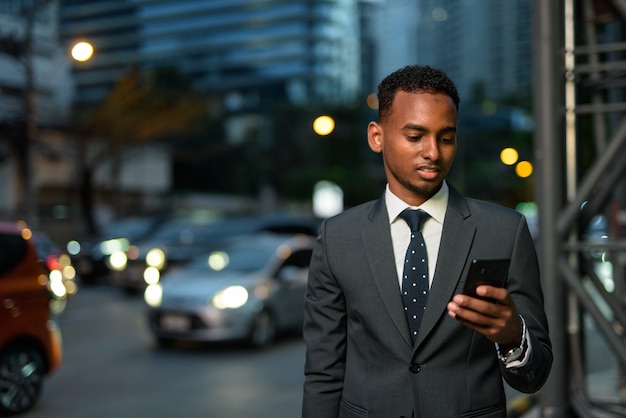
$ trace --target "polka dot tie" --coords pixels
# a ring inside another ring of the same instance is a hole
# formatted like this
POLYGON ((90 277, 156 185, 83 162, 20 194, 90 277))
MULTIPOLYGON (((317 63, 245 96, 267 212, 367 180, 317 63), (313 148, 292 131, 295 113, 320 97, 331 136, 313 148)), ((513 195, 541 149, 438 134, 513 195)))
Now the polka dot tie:
POLYGON ((429 288, 428 263, 426 247, 423 236, 420 230, 423 224, 429 217, 427 213, 420 210, 405 209, 399 216, 407 222, 411 229, 411 237, 409 245, 407 249, 402 280, 402 296, 409 329, 414 343, 418 334, 421 321, 428 297, 429 288))

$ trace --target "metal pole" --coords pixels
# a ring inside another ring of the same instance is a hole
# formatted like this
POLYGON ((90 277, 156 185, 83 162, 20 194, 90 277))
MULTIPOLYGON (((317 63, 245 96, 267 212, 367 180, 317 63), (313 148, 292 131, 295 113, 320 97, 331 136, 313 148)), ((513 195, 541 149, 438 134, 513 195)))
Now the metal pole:
POLYGON ((37 93, 35 84, 34 67, 35 63, 34 54, 34 31, 35 17, 36 9, 25 10, 25 20, 26 24, 24 46, 24 58, 26 85, 25 93, 26 125, 25 144, 22 145, 24 154, 23 181, 24 181, 23 188, 24 205, 26 220, 32 228, 39 228, 37 209, 37 190, 35 182, 34 167, 32 159, 32 153, 38 135, 37 116, 37 93))
POLYGON ((560 129, 563 120, 562 107, 557 99, 561 90, 561 72, 559 44, 557 35, 561 26, 559 16, 560 1, 533 0, 534 18, 534 61, 533 65, 534 79, 533 99, 535 119, 535 141, 538 176, 541 180, 537 182, 537 200, 539 211, 539 239, 538 252, 544 288, 545 303, 549 324, 554 356, 552 371, 541 394, 541 413, 543 417, 566 417, 568 379, 567 374, 567 359, 565 324, 565 302, 563 281, 558 270, 559 246, 559 237, 555 229, 558 210, 562 202, 561 155, 562 155, 560 129))

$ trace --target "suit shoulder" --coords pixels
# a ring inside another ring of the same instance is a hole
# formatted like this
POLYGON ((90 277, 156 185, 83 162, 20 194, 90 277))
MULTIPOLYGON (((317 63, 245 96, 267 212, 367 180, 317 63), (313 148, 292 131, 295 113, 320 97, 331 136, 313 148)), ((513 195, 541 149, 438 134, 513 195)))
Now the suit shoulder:
POLYGON ((372 200, 350 208, 336 215, 325 220, 326 226, 332 228, 341 228, 345 227, 350 228, 354 228, 354 225, 363 221, 369 217, 375 206, 380 205, 380 200, 372 200))
POLYGON ((468 205, 473 216, 478 216, 488 218, 486 219, 493 218, 506 219, 511 221, 518 222, 523 215, 519 212, 513 209, 490 202, 472 198, 466 198, 468 205))
POLYGON ((483 211, 498 213, 498 212, 507 213, 511 215, 520 215, 520 213, 511 208, 506 207, 495 203, 483 200, 472 198, 466 198, 467 202, 471 209, 479 209, 483 211))

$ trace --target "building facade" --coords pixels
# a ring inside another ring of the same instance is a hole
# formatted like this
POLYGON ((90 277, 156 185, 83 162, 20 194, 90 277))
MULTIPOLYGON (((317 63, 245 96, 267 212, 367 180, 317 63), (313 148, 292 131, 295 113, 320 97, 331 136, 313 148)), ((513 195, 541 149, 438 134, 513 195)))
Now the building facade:
MULTIPOLYGON (((42 227, 55 234, 55 228, 68 233, 80 233, 77 227, 78 211, 77 204, 81 162, 78 144, 72 136, 72 105, 75 94, 69 51, 61 41, 59 30, 60 1, 56 0, 2 0, 0 4, 0 218, 13 220, 22 219, 35 227, 42 227)), ((169 154, 160 148, 140 147, 114 161, 104 163, 94 173, 93 182, 97 193, 110 195, 109 200, 139 200, 147 194, 158 194, 169 190, 171 183, 171 160, 169 154)), ((99 145, 94 141, 87 152, 96 153, 99 145)), ((99 213, 107 212, 107 208, 95 207, 99 213)))
POLYGON ((58 1, 47 1, 29 2, 17 0, 0 1, 0 215, 10 217, 17 213, 22 216, 34 211, 39 199, 37 191, 43 187, 56 187, 67 184, 72 177, 63 163, 68 156, 67 149, 59 138, 59 131, 63 129, 68 118, 72 94, 71 76, 67 55, 60 45, 58 35, 58 1))
POLYGON ((90 61, 73 65, 77 91, 76 103, 88 103, 101 100, 114 82, 131 67, 146 69, 173 66, 188 79, 196 90, 208 92, 235 93, 249 96, 256 93, 265 97, 285 98, 294 103, 302 103, 314 100, 353 100, 360 89, 360 64, 358 0, 136 0, 132 1, 68 0, 63 2, 61 15, 63 37, 67 45, 80 40, 89 41, 96 51, 90 61))
POLYGON ((487 99, 497 101, 517 96, 522 101, 530 102, 532 66, 532 0, 468 0, 464 1, 448 0, 369 0, 368 5, 373 31, 377 31, 376 39, 378 52, 373 73, 377 81, 399 67, 415 63, 431 65, 443 69, 455 80, 464 101, 487 99))

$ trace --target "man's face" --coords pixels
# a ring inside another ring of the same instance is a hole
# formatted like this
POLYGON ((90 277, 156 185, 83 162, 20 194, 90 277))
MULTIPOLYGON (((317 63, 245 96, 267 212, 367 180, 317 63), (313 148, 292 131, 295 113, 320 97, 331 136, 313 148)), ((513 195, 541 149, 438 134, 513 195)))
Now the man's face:
POLYGON ((368 139, 370 147, 373 151, 382 154, 385 171, 390 190, 404 201, 412 205, 419 205, 434 195, 440 188, 452 165, 456 151, 457 111, 451 98, 445 94, 413 93, 397 91, 390 111, 381 123, 371 122, 368 127, 368 139))

